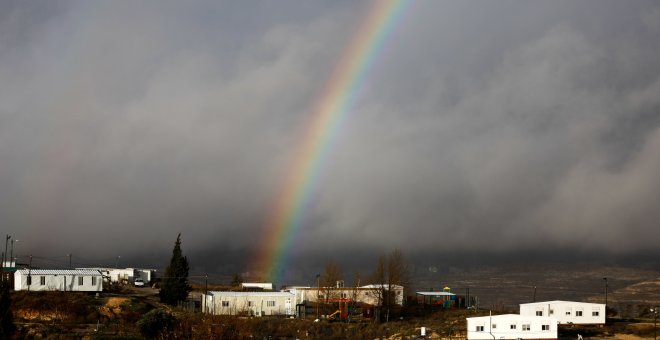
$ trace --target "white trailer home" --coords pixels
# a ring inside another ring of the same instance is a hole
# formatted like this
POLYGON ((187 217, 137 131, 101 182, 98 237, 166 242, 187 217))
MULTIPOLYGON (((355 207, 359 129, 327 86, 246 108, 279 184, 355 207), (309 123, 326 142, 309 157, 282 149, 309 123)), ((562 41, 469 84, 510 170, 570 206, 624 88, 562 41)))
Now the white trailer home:
POLYGON ((70 291, 93 292, 102 292, 102 274, 97 270, 62 270, 40 269, 18 269, 14 275, 14 289, 17 291, 21 290, 28 291, 70 291))
POLYGON ((551 301, 528 303, 520 305, 520 315, 543 316, 548 316, 556 318, 560 324, 605 324, 605 304, 579 302, 565 301, 551 301))
POLYGON ((202 312, 218 315, 242 315, 261 316, 278 315, 295 316, 296 306, 295 294, 288 292, 241 292, 219 291, 212 291, 202 296, 202 312))
POLYGON ((533 316, 524 316, 516 314, 507 314, 503 315, 486 316, 466 318, 467 322, 467 340, 503 339, 558 339, 557 320, 549 317, 533 316))

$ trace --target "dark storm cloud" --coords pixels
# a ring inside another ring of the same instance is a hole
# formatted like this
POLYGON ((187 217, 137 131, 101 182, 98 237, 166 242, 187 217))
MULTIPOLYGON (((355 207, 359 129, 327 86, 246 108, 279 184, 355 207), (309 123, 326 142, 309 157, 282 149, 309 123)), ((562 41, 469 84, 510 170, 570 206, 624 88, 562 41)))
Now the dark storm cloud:
MULTIPOLYGON (((399 247, 410 252, 489 250, 582 249, 626 254, 659 248, 658 210, 653 206, 660 198, 660 25, 660 7, 651 2, 445 2, 415 3, 390 39, 328 158, 294 254, 343 253, 399 247)), ((0 223, 31 252, 56 253, 76 252, 103 258, 117 255, 156 258, 169 249, 178 232, 184 233, 184 247, 201 257, 226 254, 249 259, 292 162, 313 105, 344 48, 366 13, 364 4, 309 2, 200 2, 195 7, 171 3, 64 2, 44 8, 17 2, 4 4, 0 17, 0 223)))

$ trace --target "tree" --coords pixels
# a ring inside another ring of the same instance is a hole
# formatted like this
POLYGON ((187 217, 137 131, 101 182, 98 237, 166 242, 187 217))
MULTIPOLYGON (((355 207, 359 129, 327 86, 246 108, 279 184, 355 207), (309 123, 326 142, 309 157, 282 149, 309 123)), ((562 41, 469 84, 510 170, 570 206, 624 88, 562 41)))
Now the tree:
POLYGON ((337 286, 338 282, 343 281, 343 275, 341 270, 339 266, 331 261, 326 264, 324 273, 321 277, 321 285, 323 289, 325 297, 325 302, 327 303, 329 299, 336 298, 335 293, 337 286))
POLYGON ((373 286, 372 294, 376 299, 381 308, 385 313, 386 319, 389 319, 390 309, 397 305, 397 300, 404 298, 398 295, 404 293, 399 291, 397 286, 405 287, 409 282, 410 272, 409 266, 405 260, 402 253, 399 249, 395 249, 387 257, 380 256, 377 266, 372 275, 371 279, 373 286))
POLYGON ((336 305, 328 304, 341 297, 339 288, 343 288, 343 275, 339 265, 332 261, 331 261, 326 264, 324 272, 320 277, 321 290, 325 304, 324 308, 326 312, 334 312, 336 305))
POLYGON ((10 284, 8 280, 2 280, 0 283, 0 338, 4 339, 7 338, 11 338, 16 329, 13 319, 13 315, 11 309, 10 284))
POLYGON ((189 265, 186 257, 182 256, 181 243, 180 238, 181 234, 179 234, 175 243, 170 263, 166 269, 159 294, 161 302, 171 305, 176 305, 177 302, 185 300, 192 289, 188 283, 189 265))
POLYGON ((239 287, 244 281, 244 280, 241 274, 237 273, 236 272, 233 276, 232 280, 230 285, 233 287, 239 287))

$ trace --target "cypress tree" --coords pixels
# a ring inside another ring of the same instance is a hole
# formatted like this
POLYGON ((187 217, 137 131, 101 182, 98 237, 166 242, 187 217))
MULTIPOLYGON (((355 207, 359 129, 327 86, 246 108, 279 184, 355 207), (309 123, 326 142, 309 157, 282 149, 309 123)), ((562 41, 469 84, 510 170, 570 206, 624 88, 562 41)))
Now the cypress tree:
POLYGON ((189 293, 192 289, 188 283, 189 265, 186 257, 182 256, 181 243, 180 238, 181 234, 179 234, 175 243, 170 262, 165 271, 165 276, 162 281, 161 288, 159 293, 160 301, 170 305, 176 305, 178 301, 182 301, 186 299, 189 293))

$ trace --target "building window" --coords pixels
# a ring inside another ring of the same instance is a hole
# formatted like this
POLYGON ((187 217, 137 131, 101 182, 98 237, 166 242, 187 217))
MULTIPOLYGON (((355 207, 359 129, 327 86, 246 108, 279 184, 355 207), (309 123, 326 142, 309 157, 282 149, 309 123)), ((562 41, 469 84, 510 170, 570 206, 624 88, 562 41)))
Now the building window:
POLYGON ((255 305, 254 301, 248 301, 248 307, 253 307, 255 305))
POLYGON ((27 276, 27 285, 31 285, 32 283, 32 278, 31 276, 27 276))
POLYGON ((582 316, 583 315, 583 311, 579 310, 578 309, 575 313, 575 316, 578 317, 582 316))
POLYGON ((97 278, 93 276, 91 279, 91 282, 93 286, 96 286, 96 280, 97 278))
POLYGON ((267 307, 274 307, 275 305, 275 301, 267 301, 267 307))
POLYGON ((543 316, 543 311, 536 311, 536 316, 543 316))
POLYGON ((550 325, 542 325, 542 330, 545 331, 549 331, 550 329, 550 325))
POLYGON ((40 283, 42 286, 46 285, 46 280, 45 276, 40 276, 40 283))
POLYGON ((530 331, 530 324, 523 324, 522 326, 522 330, 525 331, 530 331))
POLYGON ((511 330, 515 330, 517 327, 517 325, 515 324, 511 324, 510 327, 511 330))
POLYGON ((82 277, 78 277, 78 285, 83 285, 84 283, 84 277, 80 276, 82 277))
POLYGON ((599 311, 592 311, 592 316, 599 316, 599 311))
POLYGON ((484 330, 484 326, 476 326, 476 331, 479 332, 483 332, 484 330))
POLYGON ((497 327, 497 325, 496 324, 492 324, 492 329, 496 329, 497 327))
POLYGON ((549 315, 553 315, 554 314, 554 310, 552 309, 549 310, 549 315))
POLYGON ((570 316, 571 315, 571 311, 566 311, 565 315, 570 316))
POLYGON ((229 301, 222 301, 221 303, 222 307, 229 307, 229 301))

